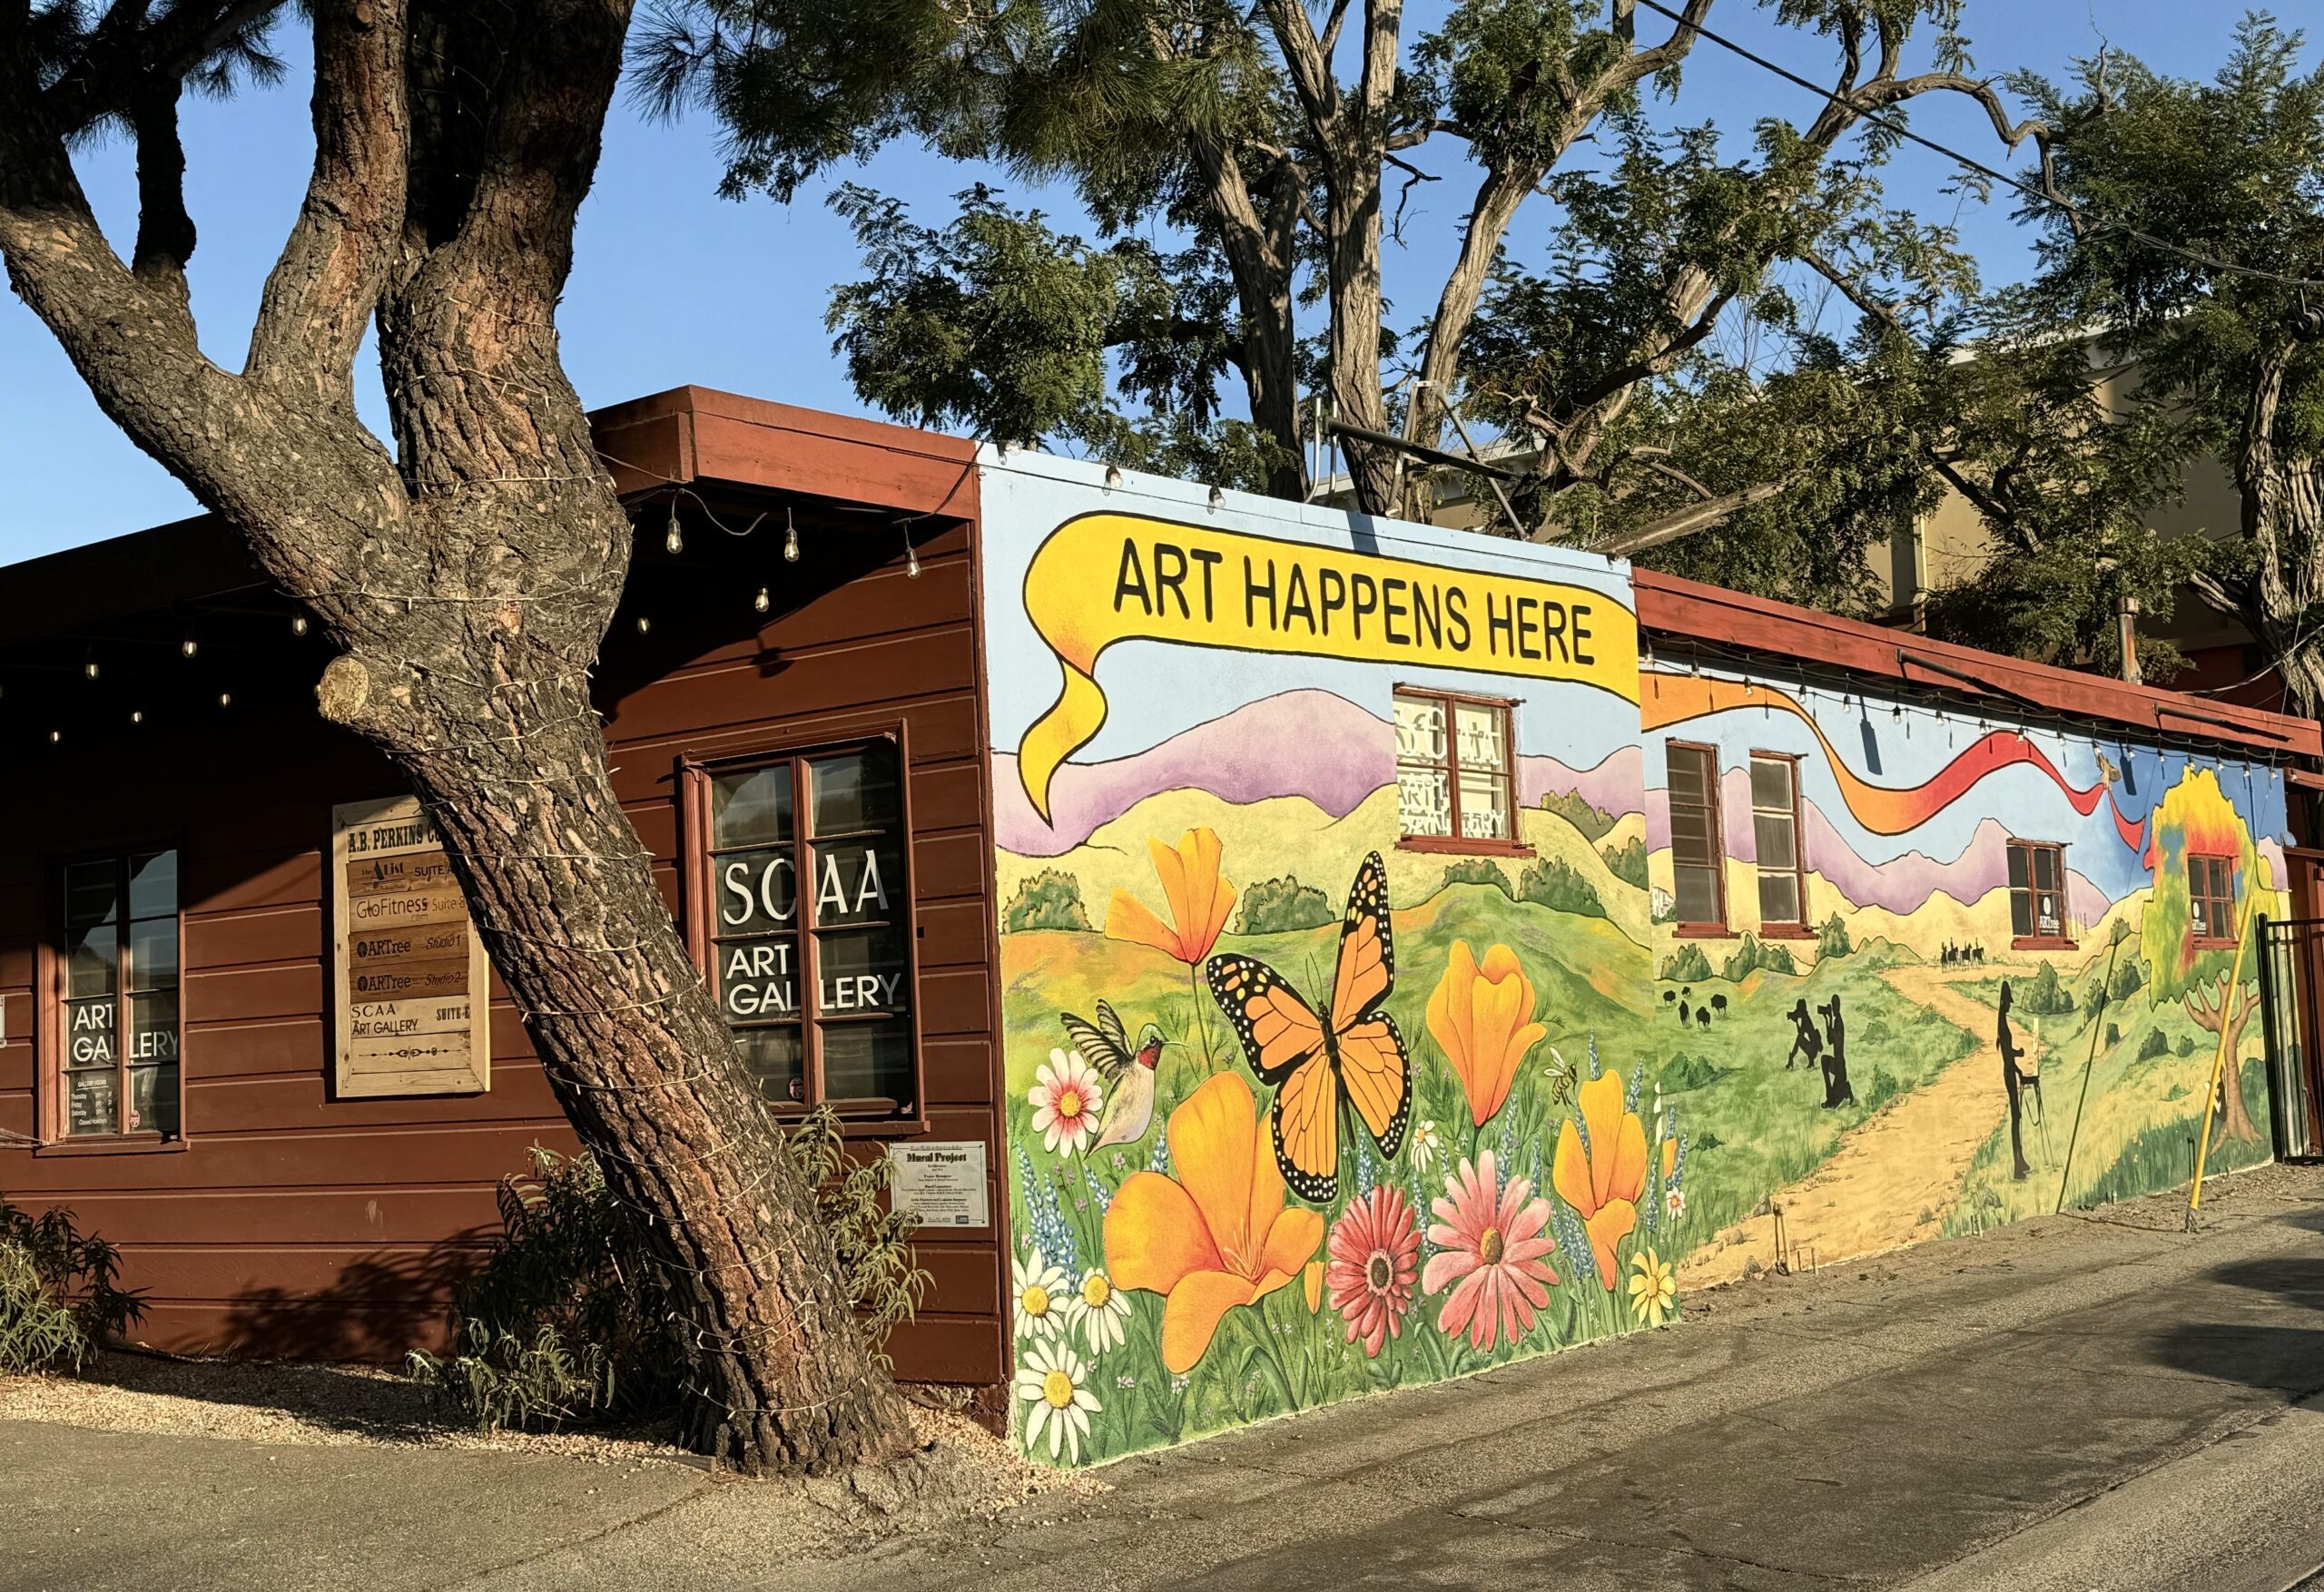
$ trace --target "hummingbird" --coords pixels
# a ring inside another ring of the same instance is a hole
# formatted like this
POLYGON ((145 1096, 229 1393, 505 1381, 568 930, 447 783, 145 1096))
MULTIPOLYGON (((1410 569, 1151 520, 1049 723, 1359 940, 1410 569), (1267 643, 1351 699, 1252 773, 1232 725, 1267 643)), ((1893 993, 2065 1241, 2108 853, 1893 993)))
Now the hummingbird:
POLYGON ((1160 1053, 1168 1043, 1157 1025, 1148 1021, 1140 1030, 1133 1048, 1122 1021, 1108 1002, 1098 1000, 1094 1023, 1069 1012, 1059 1017, 1082 1057, 1100 1074, 1106 1086, 1107 1100, 1092 1151, 1110 1145, 1132 1144, 1145 1135, 1151 1120, 1155 1091, 1155 1072, 1160 1053))

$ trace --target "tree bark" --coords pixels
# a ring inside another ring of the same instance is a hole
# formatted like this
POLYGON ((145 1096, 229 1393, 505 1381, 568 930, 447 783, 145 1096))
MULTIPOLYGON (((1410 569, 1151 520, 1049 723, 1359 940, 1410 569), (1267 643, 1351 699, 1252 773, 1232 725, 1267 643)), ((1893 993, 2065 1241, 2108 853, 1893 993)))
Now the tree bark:
POLYGON ((0 34, 0 245, 17 291, 51 329, 109 416, 246 536, 259 563, 342 648, 317 688, 324 716, 370 739, 408 779, 440 830, 475 921, 575 1129, 644 1229, 681 1306, 690 1442, 745 1469, 828 1471, 901 1453, 911 1440, 900 1400, 855 1329, 828 1233, 654 885, 649 859, 615 800, 587 678, 625 577, 632 532, 559 359, 553 315, 569 265, 574 215, 591 182, 629 16, 624 0, 542 0, 478 11, 443 0, 321 0, 314 6, 316 171, 264 295, 245 370, 230 375, 202 357, 175 268, 191 249, 161 97, 151 94, 153 160, 141 162, 157 269, 126 270, 96 229, 19 37, 0 34), (398 453, 393 459, 355 417, 351 363, 373 310, 398 453))
POLYGON ((2257 359, 2237 467, 2241 529, 2255 555, 2255 574, 2242 586, 2245 622, 2281 678, 2292 712, 2309 718, 2324 713, 2323 617, 2316 611, 2324 599, 2324 460, 2289 448, 2279 436, 2283 393, 2295 349, 2287 341, 2263 348, 2257 359))

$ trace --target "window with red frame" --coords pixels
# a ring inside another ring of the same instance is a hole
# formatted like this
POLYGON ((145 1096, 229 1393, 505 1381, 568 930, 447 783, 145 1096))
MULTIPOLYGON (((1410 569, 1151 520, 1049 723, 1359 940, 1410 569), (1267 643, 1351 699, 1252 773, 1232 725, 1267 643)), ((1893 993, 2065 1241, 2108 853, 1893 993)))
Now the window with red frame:
POLYGON ((177 1135, 181 1130, 179 857, 173 849, 152 849, 82 859, 64 864, 57 895, 59 914, 51 938, 50 985, 54 996, 44 1047, 44 1070, 54 1101, 48 1118, 54 1136, 68 1139, 177 1135))

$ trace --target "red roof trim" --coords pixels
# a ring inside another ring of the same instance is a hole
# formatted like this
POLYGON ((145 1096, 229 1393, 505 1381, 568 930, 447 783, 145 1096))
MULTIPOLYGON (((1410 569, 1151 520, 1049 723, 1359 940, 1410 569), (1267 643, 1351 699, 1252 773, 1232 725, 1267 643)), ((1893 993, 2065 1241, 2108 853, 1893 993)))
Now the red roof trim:
POLYGON ((2030 703, 2068 718, 2100 721, 2144 732, 2248 746, 2280 756, 2324 757, 2324 737, 2313 722, 1994 654, 1642 569, 1633 570, 1640 626, 1652 634, 1698 640, 1784 659, 1837 666, 1860 675, 1944 690, 1974 701, 1983 696, 2030 703))

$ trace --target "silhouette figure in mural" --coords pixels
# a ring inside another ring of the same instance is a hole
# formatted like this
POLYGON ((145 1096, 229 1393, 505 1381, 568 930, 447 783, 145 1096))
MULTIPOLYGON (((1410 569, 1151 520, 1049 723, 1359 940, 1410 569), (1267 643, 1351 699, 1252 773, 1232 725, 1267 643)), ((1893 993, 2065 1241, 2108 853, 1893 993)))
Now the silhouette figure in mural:
POLYGON ((1955 964, 1955 948, 1951 942, 1946 942, 1943 948, 1941 958, 1941 966, 1950 968, 1955 964))
POLYGON ((1792 1048, 1787 1059, 1786 1070, 1795 1070, 1803 1058, 1812 1069, 1819 1065, 1824 1042, 1816 1027, 1806 1000, 1802 996, 1788 1015, 1797 1030, 1792 1048))
POLYGON ((1824 1020, 1827 1050, 1821 1066, 1827 1092, 1823 1105, 1826 1109, 1854 1104, 1856 1100, 1847 1073, 1845 1048, 1845 1027, 1839 995, 1836 992, 1829 1002, 1817 1010, 1824 1020))
MULTIPOLYGON (((2032 1171, 2022 1152, 2022 1092, 2027 1081, 2019 1066, 2024 1052, 2015 1039, 2010 1020, 2014 992, 2006 979, 2000 986, 1996 1046, 2002 1056, 2003 1080, 2009 1099, 2014 1180, 2024 1181, 2032 1171)), ((2038 1101, 2038 1079, 2034 1082, 2038 1101)))
POLYGON ((1678 1006, 1678 1017, 1683 1028, 1691 1021, 1691 1010, 1689 1003, 1682 997, 1678 1006))

